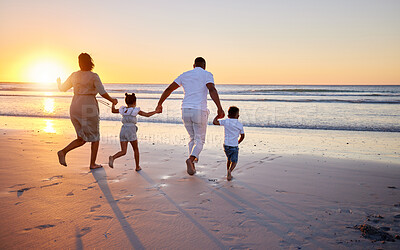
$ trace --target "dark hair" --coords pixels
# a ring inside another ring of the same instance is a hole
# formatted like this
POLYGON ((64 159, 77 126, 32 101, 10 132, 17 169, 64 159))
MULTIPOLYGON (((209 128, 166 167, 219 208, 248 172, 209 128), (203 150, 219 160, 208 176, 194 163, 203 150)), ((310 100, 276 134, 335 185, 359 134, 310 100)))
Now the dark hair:
POLYGON ((228 110, 228 117, 230 118, 234 118, 239 112, 239 108, 235 106, 231 106, 228 110))
POLYGON ((197 57, 194 62, 194 63, 196 67, 200 67, 205 68, 206 63, 205 59, 201 57, 197 57))
POLYGON ((78 57, 79 65, 81 70, 84 71, 91 71, 93 69, 94 65, 93 61, 90 55, 86 53, 81 53, 78 57))
POLYGON ((125 97, 126 95, 125 100, 126 104, 128 105, 136 103, 136 97, 134 93, 131 94, 125 93, 125 97))

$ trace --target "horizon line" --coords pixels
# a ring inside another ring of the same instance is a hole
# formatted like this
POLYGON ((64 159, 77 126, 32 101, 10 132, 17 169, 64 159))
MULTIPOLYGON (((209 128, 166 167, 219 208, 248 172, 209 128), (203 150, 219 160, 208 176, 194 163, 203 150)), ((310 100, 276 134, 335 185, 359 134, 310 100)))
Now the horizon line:
MULTIPOLYGON (((400 84, 400 83, 369 83, 371 84, 365 83, 217 83, 217 85, 269 85, 273 86, 282 85, 294 86, 299 85, 321 85, 342 86, 383 86, 381 85, 390 86, 399 86, 400 84)), ((123 84, 144 85, 168 85, 171 83, 138 83, 120 82, 122 83, 114 82, 103 82, 103 84, 123 84)), ((56 84, 56 82, 52 83, 29 82, 22 82, 4 81, 0 81, 0 84, 56 84)))

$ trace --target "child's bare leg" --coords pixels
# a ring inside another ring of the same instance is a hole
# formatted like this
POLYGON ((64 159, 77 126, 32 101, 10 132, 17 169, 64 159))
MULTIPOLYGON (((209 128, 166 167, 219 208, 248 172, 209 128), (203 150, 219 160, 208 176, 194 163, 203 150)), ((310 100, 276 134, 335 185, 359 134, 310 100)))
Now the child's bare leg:
POLYGON ((139 154, 138 141, 136 140, 130 142, 132 146, 134 153, 135 162, 136 166, 136 171, 140 171, 141 169, 140 165, 139 164, 139 159, 140 155, 139 154))
POLYGON ((227 170, 230 170, 231 162, 230 160, 227 160, 227 170))
POLYGON ((86 142, 80 137, 78 137, 78 138, 74 140, 63 149, 57 152, 58 157, 59 159, 59 163, 64 166, 67 166, 65 159, 66 154, 70 151, 85 144, 86 142))
POLYGON ((125 155, 127 151, 127 147, 128 143, 127 141, 121 141, 120 143, 121 147, 121 151, 118 152, 112 156, 109 157, 109 165, 112 169, 113 168, 113 164, 114 160, 120 157, 125 155))
POLYGON ((234 170, 237 164, 237 162, 232 162, 230 169, 231 172, 234 170))
POLYGON ((91 143, 91 152, 90 169, 92 169, 101 168, 102 166, 98 164, 95 163, 96 161, 99 145, 99 141, 96 141, 91 143))
POLYGON ((235 167, 236 167, 237 163, 238 162, 231 162, 231 165, 228 171, 227 179, 228 181, 232 180, 233 176, 231 174, 235 167))
POLYGON ((229 182, 232 178, 230 169, 232 162, 229 160, 227 160, 227 179, 229 182))

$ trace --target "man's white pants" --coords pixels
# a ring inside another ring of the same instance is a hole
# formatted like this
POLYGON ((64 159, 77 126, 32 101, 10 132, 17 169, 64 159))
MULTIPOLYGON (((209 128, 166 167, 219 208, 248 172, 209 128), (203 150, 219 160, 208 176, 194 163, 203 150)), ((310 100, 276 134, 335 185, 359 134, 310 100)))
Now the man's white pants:
POLYGON ((205 142, 209 111, 204 111, 199 109, 183 108, 182 111, 182 117, 184 125, 190 137, 189 145, 189 156, 195 156, 198 160, 199 155, 203 148, 205 142))

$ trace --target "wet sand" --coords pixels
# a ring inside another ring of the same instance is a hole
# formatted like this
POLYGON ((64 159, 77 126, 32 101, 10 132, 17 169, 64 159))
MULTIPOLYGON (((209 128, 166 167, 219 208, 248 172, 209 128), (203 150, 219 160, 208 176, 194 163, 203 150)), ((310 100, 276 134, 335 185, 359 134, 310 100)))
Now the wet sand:
POLYGON ((91 171, 88 169, 90 145, 85 145, 67 155, 68 168, 58 164, 56 152, 74 138, 69 120, 50 120, 51 124, 44 119, 2 117, 0 129, 0 222, 0 249, 42 248, 108 248, 229 249, 277 249, 313 249, 317 248, 332 249, 344 248, 359 249, 399 249, 400 240, 382 242, 362 237, 361 231, 353 227, 366 223, 382 229, 394 236, 400 234, 400 165, 388 152, 397 150, 378 146, 391 141, 384 138, 376 148, 376 153, 381 158, 371 159, 369 151, 362 160, 362 147, 355 148, 352 155, 343 145, 342 157, 332 157, 340 153, 340 145, 362 140, 356 137, 336 137, 327 144, 320 144, 328 149, 324 153, 307 151, 296 154, 293 148, 289 139, 303 138, 302 142, 309 143, 302 149, 319 148, 316 142, 319 135, 287 134, 270 133, 264 137, 254 129, 247 129, 245 139, 240 152, 238 166, 233 173, 234 179, 226 182, 225 157, 221 146, 217 145, 222 138, 219 128, 210 127, 207 145, 196 168, 197 174, 191 177, 186 173, 185 160, 187 148, 184 144, 186 134, 182 125, 139 124, 139 142, 142 172, 135 172, 131 147, 126 156, 116 160, 113 169, 107 168, 108 156, 119 150, 118 134, 120 123, 102 122, 102 138, 97 162, 103 164, 104 168, 91 171), (268 151, 261 146, 268 145, 268 151))

